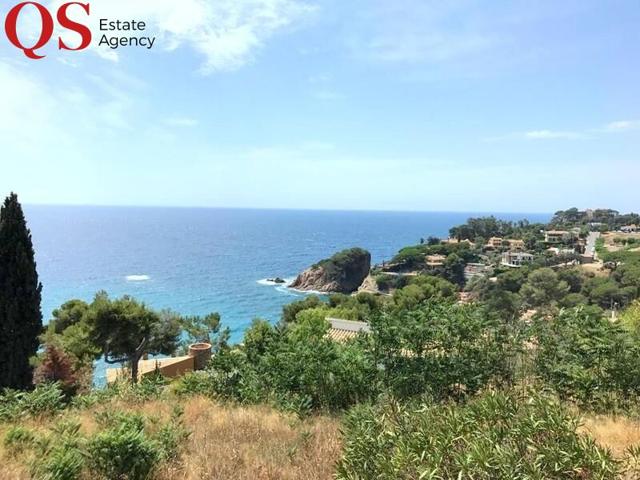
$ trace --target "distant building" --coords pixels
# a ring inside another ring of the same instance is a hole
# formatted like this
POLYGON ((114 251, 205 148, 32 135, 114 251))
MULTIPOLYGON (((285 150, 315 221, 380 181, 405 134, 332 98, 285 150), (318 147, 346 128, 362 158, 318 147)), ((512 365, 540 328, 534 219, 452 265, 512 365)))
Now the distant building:
POLYGON ((491 237, 488 241, 486 247, 489 248, 495 249, 500 248, 502 247, 504 242, 503 238, 499 237, 491 237))
POLYGON ((444 266, 447 257, 443 255, 435 254, 437 255, 427 255, 426 258, 426 262, 427 266, 432 267, 439 267, 444 266))
POLYGON ((365 333, 367 334, 371 332, 370 326, 365 322, 354 321, 331 318, 327 318, 327 320, 330 324, 330 328, 327 333, 327 337, 338 342, 344 342, 357 337, 361 333, 365 333))
POLYGON ((512 251, 524 251, 526 248, 525 242, 523 240, 519 239, 509 239, 505 242, 508 242, 509 248, 512 251))
POLYGON ((485 276, 491 272, 491 267, 488 266, 482 263, 469 263, 465 266, 464 275, 465 279, 468 281, 476 277, 481 277, 485 276))
POLYGON ((569 255, 576 254, 576 250, 573 248, 564 248, 552 247, 548 249, 547 250, 547 251, 556 255, 569 255))
POLYGON ((501 264, 505 266, 513 267, 518 268, 534 260, 534 255, 524 252, 514 252, 511 251, 503 253, 502 258, 501 264))
POLYGON ((571 233, 567 231, 554 230, 550 231, 545 231, 545 243, 561 243, 567 240, 571 237, 571 233))
POLYGON ((631 224, 633 225, 622 226, 620 229, 621 232, 626 233, 634 233, 640 231, 640 227, 637 226, 639 225, 631 224))
MULTIPOLYGON (((157 373, 161 374, 164 378, 177 378, 195 370, 201 370, 205 369, 212 355, 212 345, 205 343, 199 343, 191 345, 187 356, 155 359, 144 359, 139 361, 138 366, 138 372, 139 378, 149 377, 157 373)), ((126 368, 123 367, 119 368, 109 368, 106 373, 107 379, 107 383, 111 384, 117 381, 130 378, 130 370, 126 368)))
POLYGON ((473 246, 475 245, 471 240, 467 239, 460 240, 456 238, 449 238, 447 239, 442 241, 442 243, 447 244, 458 244, 465 243, 472 247, 473 246))

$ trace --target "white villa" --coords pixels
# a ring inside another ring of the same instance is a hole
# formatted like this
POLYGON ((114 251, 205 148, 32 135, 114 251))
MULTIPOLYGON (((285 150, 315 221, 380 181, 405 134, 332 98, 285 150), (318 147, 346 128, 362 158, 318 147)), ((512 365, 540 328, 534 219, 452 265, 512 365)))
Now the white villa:
POLYGON ((502 258, 501 265, 518 268, 534 260, 534 255, 524 252, 516 252, 510 251, 502 254, 502 258))

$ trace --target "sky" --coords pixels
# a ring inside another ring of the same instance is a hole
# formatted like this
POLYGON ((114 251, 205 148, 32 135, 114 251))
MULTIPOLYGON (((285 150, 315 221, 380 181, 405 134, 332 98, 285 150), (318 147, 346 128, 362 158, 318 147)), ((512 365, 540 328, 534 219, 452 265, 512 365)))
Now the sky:
MULTIPOLYGON (((444 0, 92 0, 90 17, 94 39, 89 50, 77 52, 57 50, 58 34, 69 44, 79 44, 78 34, 58 30, 39 61, 29 60, 0 32, 0 196, 15 190, 26 204, 54 204, 505 212, 550 212, 571 207, 640 211, 640 3, 636 0, 485 1, 444 0), (157 37, 153 49, 97 47, 99 18, 145 21, 145 35, 157 37)), ((20 18, 21 39, 34 41, 40 30, 30 6, 20 18)), ((2 20, 18 0, 0 0, 2 20)), ((63 1, 43 1, 53 12, 63 1)), ((72 17, 85 22, 87 17, 74 9, 72 17)))

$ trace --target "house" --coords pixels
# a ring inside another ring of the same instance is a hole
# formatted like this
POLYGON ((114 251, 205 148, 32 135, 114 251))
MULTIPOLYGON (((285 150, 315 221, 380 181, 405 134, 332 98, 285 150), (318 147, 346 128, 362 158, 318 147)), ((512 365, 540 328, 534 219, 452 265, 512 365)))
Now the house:
POLYGON ((571 234, 567 231, 555 230, 545 231, 545 243, 561 243, 565 241, 570 238, 571 234))
POLYGON ((548 252, 558 256, 561 255, 571 255, 576 254, 576 250, 573 248, 564 248, 552 247, 547 249, 548 252))
POLYGON ((534 255, 524 252, 516 252, 511 251, 503 253, 501 263, 502 265, 511 267, 518 268, 525 264, 534 261, 534 255))
POLYGON ((491 237, 488 241, 487 246, 485 247, 494 249, 502 247, 504 242, 503 238, 499 237, 491 237))
POLYGON ((639 225, 631 224, 633 225, 622 226, 620 229, 621 232, 626 233, 634 233, 640 231, 640 227, 637 226, 639 225))
POLYGON ((524 240, 518 239, 509 239, 505 242, 508 242, 509 248, 512 251, 523 251, 527 248, 526 247, 524 240))
POLYGON ((427 266, 432 267, 439 267, 443 266, 445 262, 447 257, 444 255, 437 254, 433 255, 427 255, 425 259, 427 266))
POLYGON ((461 244, 465 243, 472 247, 475 245, 471 240, 467 239, 460 240, 456 238, 447 238, 449 239, 443 241, 442 243, 445 244, 461 244))
POLYGON ((491 271, 491 267, 488 266, 482 263, 469 263, 465 266, 464 275, 465 279, 468 281, 476 277, 485 276, 491 271))
MULTIPOLYGON (((188 355, 177 357, 140 360, 138 364, 138 374, 141 379, 159 372, 164 378, 177 378, 182 376, 189 372, 205 369, 211 357, 212 351, 212 345, 205 343, 190 345, 188 355)), ((111 384, 121 379, 129 379, 131 374, 129 369, 122 367, 106 369, 107 384, 111 384)))
POLYGON ((338 342, 344 342, 357 337, 361 333, 370 333, 372 328, 365 322, 347 320, 332 318, 327 318, 327 320, 330 324, 330 328, 327 333, 327 337, 338 342))

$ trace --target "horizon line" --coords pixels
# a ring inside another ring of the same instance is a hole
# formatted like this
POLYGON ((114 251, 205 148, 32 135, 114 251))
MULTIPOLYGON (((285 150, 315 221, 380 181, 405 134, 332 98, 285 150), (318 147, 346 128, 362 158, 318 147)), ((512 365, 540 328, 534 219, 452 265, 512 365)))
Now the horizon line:
POLYGON ((84 204, 62 203, 22 203, 27 207, 56 207, 79 208, 112 208, 163 209, 225 210, 264 211, 322 212, 369 213, 452 213, 483 214, 502 214, 513 215, 517 214, 538 215, 552 215, 556 212, 534 211, 515 211, 481 210, 424 210, 386 209, 330 208, 321 208, 313 207, 307 208, 285 207, 254 207, 226 206, 181 205, 146 205, 124 204, 84 204))

